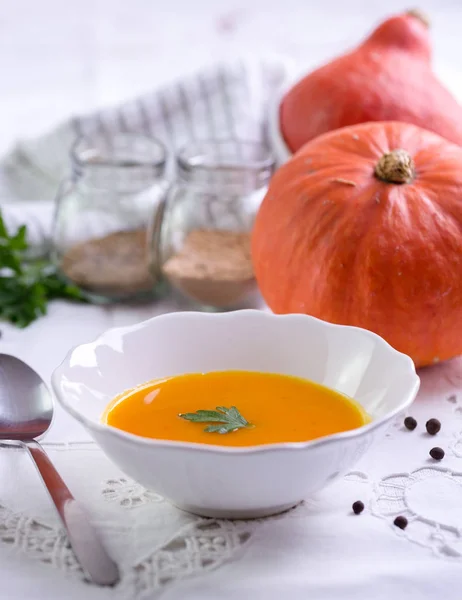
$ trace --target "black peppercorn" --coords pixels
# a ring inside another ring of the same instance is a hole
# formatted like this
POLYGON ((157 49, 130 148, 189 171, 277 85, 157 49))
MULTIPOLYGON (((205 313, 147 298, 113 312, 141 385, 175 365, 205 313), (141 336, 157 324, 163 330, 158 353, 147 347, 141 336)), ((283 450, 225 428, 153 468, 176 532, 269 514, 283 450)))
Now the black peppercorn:
POLYGON ((414 417, 409 416, 404 419, 404 424, 407 429, 413 431, 417 426, 417 422, 414 417))
POLYGON ((394 521, 394 525, 398 527, 403 530, 407 527, 408 523, 408 521, 406 518, 406 517, 399 515, 401 516, 397 516, 394 521))
POLYGON ((435 435, 439 432, 441 428, 441 424, 439 420, 435 418, 432 418, 426 422, 426 428, 427 432, 431 435, 435 435))
POLYGON ((443 459, 445 455, 445 453, 443 449, 439 447, 433 447, 429 452, 430 456, 434 459, 439 461, 443 459))
POLYGON ((358 500, 359 501, 355 501, 352 506, 353 512, 357 515, 358 515, 363 511, 365 507, 363 502, 358 500))

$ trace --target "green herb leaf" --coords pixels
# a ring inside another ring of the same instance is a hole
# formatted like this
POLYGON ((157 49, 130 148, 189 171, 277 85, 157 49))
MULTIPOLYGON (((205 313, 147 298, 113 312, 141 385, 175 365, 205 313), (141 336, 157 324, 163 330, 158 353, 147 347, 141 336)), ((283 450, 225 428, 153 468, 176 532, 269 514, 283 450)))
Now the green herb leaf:
POLYGON ((242 428, 250 428, 255 427, 243 417, 235 406, 229 407, 218 406, 215 411, 211 410, 199 410, 194 413, 180 413, 179 416, 184 419, 192 422, 207 423, 221 423, 221 425, 209 425, 203 430, 206 432, 223 434, 232 432, 242 428))
POLYGON ((25 225, 21 226, 14 234, 10 234, 7 229, 0 210, 0 319, 11 322, 19 327, 25 327, 42 315, 46 314, 48 302, 53 299, 62 298, 83 301, 83 295, 77 287, 69 284, 63 279, 52 264, 47 261, 29 261, 26 256, 29 246, 27 240, 27 229, 25 225))

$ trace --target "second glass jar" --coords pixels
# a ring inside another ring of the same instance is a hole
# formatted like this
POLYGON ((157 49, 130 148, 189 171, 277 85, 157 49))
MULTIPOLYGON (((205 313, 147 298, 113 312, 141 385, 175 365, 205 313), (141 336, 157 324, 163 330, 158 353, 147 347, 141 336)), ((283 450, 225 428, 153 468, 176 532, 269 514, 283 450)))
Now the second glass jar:
POLYGON ((258 295, 251 262, 250 241, 254 220, 274 169, 274 160, 264 144, 231 140, 221 141, 210 140, 190 144, 178 153, 176 181, 170 188, 154 221, 151 239, 152 264, 155 275, 162 274, 170 284, 192 303, 194 307, 203 310, 223 310, 253 306, 258 302, 258 295))

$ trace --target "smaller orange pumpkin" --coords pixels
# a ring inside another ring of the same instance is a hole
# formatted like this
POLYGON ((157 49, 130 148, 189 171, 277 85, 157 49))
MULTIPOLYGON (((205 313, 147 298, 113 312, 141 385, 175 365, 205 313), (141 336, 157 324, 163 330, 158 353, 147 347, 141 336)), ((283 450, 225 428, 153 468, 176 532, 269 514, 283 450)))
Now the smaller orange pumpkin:
POLYGON ((306 75, 286 93, 280 107, 280 128, 287 146, 294 153, 311 139, 334 129, 372 121, 398 121, 410 123, 429 129, 455 143, 462 145, 462 108, 433 72, 431 64, 431 43, 427 21, 417 10, 387 18, 360 46, 306 75))
POLYGON ((257 216, 252 239, 252 251, 255 273, 262 295, 271 309, 277 313, 307 313, 331 322, 364 327, 379 334, 397 349, 411 356, 417 365, 425 365, 462 354, 462 149, 435 134, 412 125, 398 122, 376 122, 348 127, 325 134, 309 142, 275 174, 257 216))

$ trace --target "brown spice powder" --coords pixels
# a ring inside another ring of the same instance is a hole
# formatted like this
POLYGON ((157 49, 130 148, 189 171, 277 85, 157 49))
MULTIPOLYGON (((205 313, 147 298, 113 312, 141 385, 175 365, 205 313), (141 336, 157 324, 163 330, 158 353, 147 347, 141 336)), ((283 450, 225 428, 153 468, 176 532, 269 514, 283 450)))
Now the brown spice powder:
POLYGON ((68 278, 84 289, 96 293, 118 296, 128 296, 153 289, 155 282, 150 272, 147 248, 147 232, 145 228, 136 230, 116 232, 104 237, 95 239, 75 245, 68 250, 62 258, 61 269, 68 278))
POLYGON ((163 266, 164 273, 172 284, 186 295, 202 304, 222 308, 236 305, 255 289, 255 282, 251 258, 250 233, 219 230, 196 229, 190 232, 186 238, 180 252, 170 257, 163 266))

